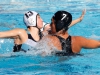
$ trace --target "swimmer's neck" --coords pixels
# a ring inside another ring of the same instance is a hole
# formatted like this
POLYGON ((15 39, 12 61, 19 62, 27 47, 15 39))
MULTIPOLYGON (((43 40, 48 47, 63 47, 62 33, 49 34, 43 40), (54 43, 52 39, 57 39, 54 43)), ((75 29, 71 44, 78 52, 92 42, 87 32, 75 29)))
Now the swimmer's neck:
POLYGON ((61 32, 57 32, 59 33, 54 34, 61 37, 65 39, 67 39, 65 38, 69 36, 68 32, 65 32, 64 34, 61 32))
POLYGON ((26 29, 30 32, 38 31, 40 30, 36 27, 30 27, 26 29))

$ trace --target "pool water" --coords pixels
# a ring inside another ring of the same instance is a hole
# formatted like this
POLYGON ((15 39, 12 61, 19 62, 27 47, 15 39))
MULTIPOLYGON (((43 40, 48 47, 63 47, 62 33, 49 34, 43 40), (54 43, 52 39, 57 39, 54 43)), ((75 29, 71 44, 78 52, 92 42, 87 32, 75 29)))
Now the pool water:
MULTIPOLYGON (((81 55, 69 57, 65 57, 49 56, 41 56, 33 53, 32 55, 30 52, 26 54, 22 52, 18 53, 14 53, 12 52, 12 48, 14 44, 12 39, 0 39, 0 75, 100 75, 100 48, 94 49, 82 49, 80 53, 81 55)), ((99 34, 100 28, 100 1, 98 0, 28 0, 30 1, 22 0, 0 0, 0 31, 11 30, 9 29, 18 28, 22 28, 26 29, 26 28, 23 22, 23 15, 25 11, 32 10, 39 12, 44 21, 50 23, 52 15, 58 10, 64 10, 68 11, 73 15, 73 19, 74 19, 78 18, 81 14, 83 9, 86 8, 86 10, 87 10, 84 18, 81 22, 70 28, 68 32, 69 32, 70 35, 82 36, 87 38, 91 38, 95 39, 100 40, 100 32, 99 34)))

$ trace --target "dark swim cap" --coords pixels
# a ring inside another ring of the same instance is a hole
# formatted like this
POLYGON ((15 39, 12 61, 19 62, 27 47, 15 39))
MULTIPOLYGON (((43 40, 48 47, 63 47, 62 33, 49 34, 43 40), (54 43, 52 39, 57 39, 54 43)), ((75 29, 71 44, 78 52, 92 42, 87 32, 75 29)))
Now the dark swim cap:
POLYGON ((69 12, 65 11, 58 11, 54 14, 53 18, 55 22, 56 31, 58 32, 59 31, 64 28, 66 31, 68 28, 68 27, 72 21, 72 16, 69 12))

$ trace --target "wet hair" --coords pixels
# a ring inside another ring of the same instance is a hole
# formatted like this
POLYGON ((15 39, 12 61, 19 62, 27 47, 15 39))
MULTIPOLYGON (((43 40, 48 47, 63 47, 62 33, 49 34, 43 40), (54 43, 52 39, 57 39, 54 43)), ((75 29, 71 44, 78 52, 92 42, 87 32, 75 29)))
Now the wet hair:
POLYGON ((57 32, 63 29, 66 31, 67 29, 68 31, 68 26, 71 24, 72 20, 72 16, 69 12, 65 11, 58 11, 54 14, 53 18, 55 23, 56 30, 57 32))

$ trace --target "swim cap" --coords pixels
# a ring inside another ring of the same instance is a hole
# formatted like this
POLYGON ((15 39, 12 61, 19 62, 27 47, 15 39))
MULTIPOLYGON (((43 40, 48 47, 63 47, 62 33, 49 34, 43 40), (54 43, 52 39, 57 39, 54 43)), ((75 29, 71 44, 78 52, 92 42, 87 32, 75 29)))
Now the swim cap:
POLYGON ((54 14, 53 18, 55 22, 56 31, 58 32, 59 31, 64 28, 66 31, 68 28, 68 27, 72 21, 72 16, 69 12, 65 11, 58 11, 54 14))
POLYGON ((38 13, 34 11, 29 11, 25 13, 24 16, 24 21, 27 27, 28 26, 36 26, 37 24, 37 17, 38 13))

